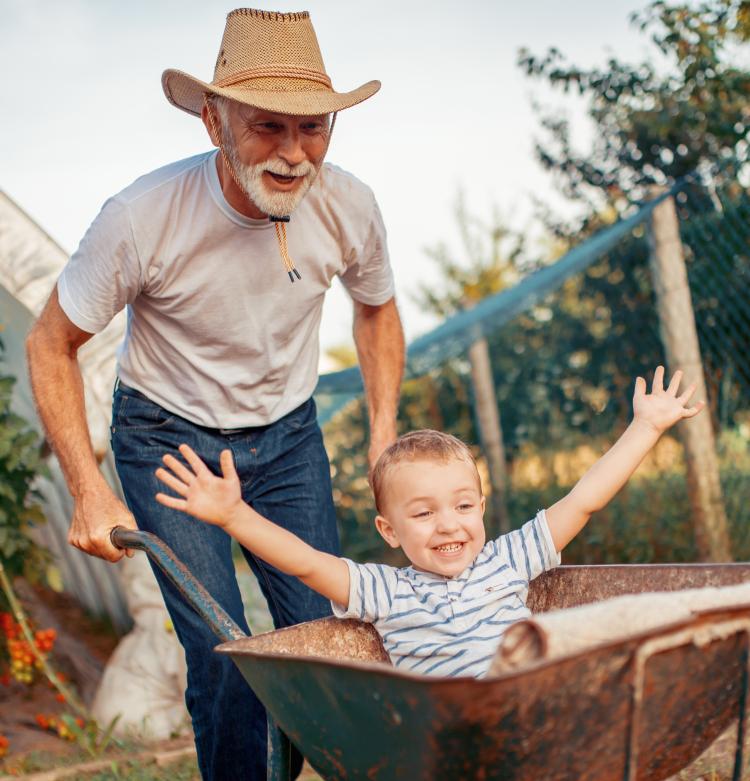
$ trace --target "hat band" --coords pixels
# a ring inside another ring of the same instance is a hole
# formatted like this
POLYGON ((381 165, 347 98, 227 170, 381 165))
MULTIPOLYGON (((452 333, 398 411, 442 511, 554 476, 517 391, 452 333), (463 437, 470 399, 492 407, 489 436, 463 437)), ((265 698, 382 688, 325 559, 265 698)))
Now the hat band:
POLYGON ((238 72, 223 79, 213 81, 213 86, 223 88, 235 85, 242 82, 262 78, 293 78, 317 82, 322 84, 332 90, 332 84, 330 79, 325 73, 291 65, 271 65, 238 72))

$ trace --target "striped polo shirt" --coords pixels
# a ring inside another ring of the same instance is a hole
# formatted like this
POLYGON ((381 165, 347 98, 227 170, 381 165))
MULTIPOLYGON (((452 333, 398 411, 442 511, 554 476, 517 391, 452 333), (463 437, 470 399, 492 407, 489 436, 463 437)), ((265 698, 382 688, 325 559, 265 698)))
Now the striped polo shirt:
POLYGON ((503 633, 508 626, 531 615, 526 605, 529 582, 543 572, 560 564, 560 555, 555 549, 543 509, 522 527, 487 543, 470 566, 456 577, 447 577, 409 567, 396 568, 381 564, 359 564, 345 558, 350 574, 349 604, 345 607, 332 602, 333 613, 339 618, 355 618, 373 624, 379 633, 394 666, 403 670, 429 675, 482 677, 487 671, 503 633))

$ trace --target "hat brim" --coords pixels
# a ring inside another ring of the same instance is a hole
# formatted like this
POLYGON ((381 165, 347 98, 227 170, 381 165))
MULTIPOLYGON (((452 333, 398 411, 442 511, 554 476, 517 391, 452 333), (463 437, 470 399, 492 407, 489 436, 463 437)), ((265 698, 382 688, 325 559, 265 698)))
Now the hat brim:
POLYGON ((326 89, 302 91, 268 91, 247 89, 240 87, 221 88, 202 81, 184 72, 174 69, 166 69, 162 75, 162 86, 167 100, 173 105, 193 115, 200 116, 205 93, 218 95, 261 109, 278 113, 305 116, 313 116, 337 112, 362 102, 376 93, 381 85, 378 80, 371 81, 349 92, 341 93, 326 89))

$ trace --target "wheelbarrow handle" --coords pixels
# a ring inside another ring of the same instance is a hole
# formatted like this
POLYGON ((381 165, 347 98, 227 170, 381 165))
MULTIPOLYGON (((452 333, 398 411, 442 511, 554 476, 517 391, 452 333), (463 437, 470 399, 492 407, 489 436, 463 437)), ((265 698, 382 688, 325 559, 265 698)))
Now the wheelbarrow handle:
POLYGON ((145 551, 151 560, 177 588, 189 604, 204 620, 221 641, 227 641, 243 638, 247 636, 236 623, 195 578, 167 545, 156 535, 144 531, 127 529, 121 526, 115 526, 110 533, 110 539, 114 547, 121 549, 133 549, 145 551))
MULTIPOLYGON (((135 549, 145 551, 151 560, 177 588, 192 608, 202 617, 221 641, 236 640, 247 636, 227 613, 217 603, 164 542, 157 536, 148 532, 117 526, 111 530, 110 539, 114 547, 121 549, 135 549)), ((268 713, 268 754, 267 781, 287 781, 291 778, 290 743, 288 738, 268 713)))

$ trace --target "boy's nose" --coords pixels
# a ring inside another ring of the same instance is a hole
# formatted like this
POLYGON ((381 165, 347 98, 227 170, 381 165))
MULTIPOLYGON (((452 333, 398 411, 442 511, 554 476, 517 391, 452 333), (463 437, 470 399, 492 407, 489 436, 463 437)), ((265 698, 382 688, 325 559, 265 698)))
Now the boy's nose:
POLYGON ((439 515, 437 521, 437 530, 443 533, 449 532, 455 530, 458 526, 457 520, 453 513, 445 513, 439 515))

